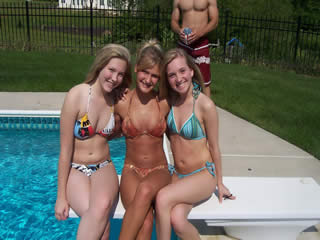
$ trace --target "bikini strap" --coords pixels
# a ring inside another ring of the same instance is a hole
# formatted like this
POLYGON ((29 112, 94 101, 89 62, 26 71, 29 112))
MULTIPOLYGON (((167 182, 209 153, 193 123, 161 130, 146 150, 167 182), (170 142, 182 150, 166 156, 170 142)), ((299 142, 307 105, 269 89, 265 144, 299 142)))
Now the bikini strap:
POLYGON ((201 86, 197 83, 194 81, 192 81, 193 88, 192 90, 192 94, 195 99, 197 99, 200 94, 201 90, 201 86))
POLYGON ((207 160, 206 165, 206 167, 211 175, 215 176, 215 164, 212 162, 208 162, 207 160))
POLYGON ((88 114, 89 110, 89 107, 91 98, 92 86, 90 86, 89 89, 89 93, 87 103, 86 111, 88 114))
POLYGON ((193 98, 193 114, 195 110, 195 108, 196 98, 193 98))
POLYGON ((176 171, 174 165, 170 164, 168 164, 168 170, 171 176, 175 173, 176 173, 176 171))

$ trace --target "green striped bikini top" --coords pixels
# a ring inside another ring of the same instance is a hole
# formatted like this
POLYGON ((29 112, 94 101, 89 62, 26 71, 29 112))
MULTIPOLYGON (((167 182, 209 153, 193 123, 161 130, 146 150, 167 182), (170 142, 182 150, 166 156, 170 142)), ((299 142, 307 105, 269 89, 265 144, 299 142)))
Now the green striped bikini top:
POLYGON ((193 102, 193 111, 191 115, 185 122, 182 126, 180 130, 181 131, 178 131, 175 120, 173 106, 172 106, 167 119, 167 125, 169 129, 172 133, 174 133, 178 134, 184 138, 191 140, 198 140, 206 137, 206 136, 197 117, 196 116, 194 111, 195 107, 195 101, 196 99, 194 97, 193 102))

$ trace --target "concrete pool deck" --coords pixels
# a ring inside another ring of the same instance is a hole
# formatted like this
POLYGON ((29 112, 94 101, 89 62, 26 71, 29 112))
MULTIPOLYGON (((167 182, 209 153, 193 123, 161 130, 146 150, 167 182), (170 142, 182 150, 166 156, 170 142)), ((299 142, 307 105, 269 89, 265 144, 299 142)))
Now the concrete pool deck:
MULTIPOLYGON (((270 133, 222 109, 218 108, 219 118, 219 140, 223 164, 223 176, 281 177, 313 177, 318 184, 320 184, 320 161, 311 155, 295 146, 270 133)), ((0 110, 60 110, 66 93, 41 93, 19 92, 0 92, 0 110)), ((300 234, 298 240, 320 240, 320 224, 307 231, 300 234)), ((202 239, 213 240, 215 239, 228 240, 234 239, 223 235, 223 233, 218 228, 215 233, 208 233, 205 227, 199 229, 202 235, 202 239), (212 234, 215 236, 206 236, 212 234)))

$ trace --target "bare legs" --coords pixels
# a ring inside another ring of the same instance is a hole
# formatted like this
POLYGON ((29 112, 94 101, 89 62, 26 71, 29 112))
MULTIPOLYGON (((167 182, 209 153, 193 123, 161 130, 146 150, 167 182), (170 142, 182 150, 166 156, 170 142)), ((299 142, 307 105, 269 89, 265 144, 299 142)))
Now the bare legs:
POLYGON ((160 190, 157 196, 156 202, 157 234, 157 240, 168 240, 171 236, 171 223, 179 238, 184 240, 193 239, 191 240, 200 239, 198 231, 187 219, 187 217, 192 208, 192 205, 211 196, 216 186, 216 181, 207 170, 203 170, 203 171, 188 177, 179 180, 175 174, 173 178, 173 183, 168 185, 160 190))
POLYGON ((120 188, 121 195, 121 199, 126 210, 125 216, 124 216, 120 235, 119 239, 126 240, 146 240, 151 238, 153 222, 153 205, 157 192, 163 187, 169 183, 171 178, 167 169, 155 170, 143 178, 135 173, 133 170, 125 169, 122 173, 120 188))
POLYGON ((89 177, 79 171, 72 169, 69 178, 67 188, 67 195, 70 205, 81 218, 81 220, 78 228, 77 237, 78 240, 86 239, 101 239, 105 240, 109 239, 109 232, 110 228, 109 215, 116 199, 117 199, 119 187, 118 178, 113 164, 110 164, 98 170, 89 177))

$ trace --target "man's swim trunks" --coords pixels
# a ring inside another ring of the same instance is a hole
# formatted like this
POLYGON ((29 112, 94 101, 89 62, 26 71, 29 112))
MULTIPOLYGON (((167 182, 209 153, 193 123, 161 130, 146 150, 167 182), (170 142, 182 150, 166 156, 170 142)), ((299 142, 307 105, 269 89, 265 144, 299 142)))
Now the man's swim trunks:
POLYGON ((195 42, 189 45, 186 44, 180 41, 178 41, 178 46, 185 50, 190 56, 192 56, 195 62, 199 67, 204 79, 204 85, 207 86, 211 83, 210 63, 209 46, 209 41, 206 37, 202 37, 195 42))

